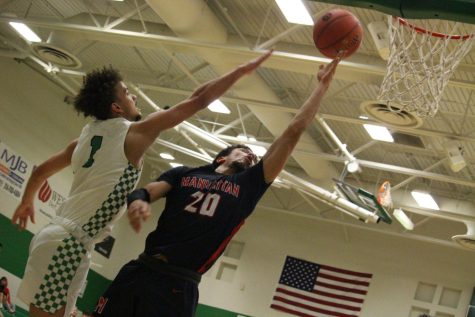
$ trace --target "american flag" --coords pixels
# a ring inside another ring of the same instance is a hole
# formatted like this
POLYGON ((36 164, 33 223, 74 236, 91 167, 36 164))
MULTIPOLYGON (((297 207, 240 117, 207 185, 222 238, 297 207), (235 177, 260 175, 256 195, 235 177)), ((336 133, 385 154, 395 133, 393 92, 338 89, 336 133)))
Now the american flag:
POLYGON ((305 317, 335 317, 355 317, 359 315, 373 274, 356 272, 314 263, 288 256, 287 257, 280 279, 270 307, 293 315, 305 317))

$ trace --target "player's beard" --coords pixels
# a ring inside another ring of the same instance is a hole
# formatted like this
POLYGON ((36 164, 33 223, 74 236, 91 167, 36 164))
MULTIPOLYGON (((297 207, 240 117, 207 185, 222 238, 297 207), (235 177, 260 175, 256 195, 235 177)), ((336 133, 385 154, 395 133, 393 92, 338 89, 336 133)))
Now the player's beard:
POLYGON ((243 171, 248 167, 245 163, 237 161, 233 161, 230 165, 230 166, 235 172, 236 173, 242 172, 243 171))

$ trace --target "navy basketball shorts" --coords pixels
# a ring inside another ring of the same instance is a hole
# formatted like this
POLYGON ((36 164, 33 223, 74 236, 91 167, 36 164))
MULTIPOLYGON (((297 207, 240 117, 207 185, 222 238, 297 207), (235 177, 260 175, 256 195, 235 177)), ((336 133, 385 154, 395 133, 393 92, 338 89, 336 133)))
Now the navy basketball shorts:
POLYGON ((176 278, 150 269, 135 259, 125 265, 101 298, 99 300, 94 312, 93 316, 98 317, 194 317, 198 300, 198 288, 196 283, 176 278))

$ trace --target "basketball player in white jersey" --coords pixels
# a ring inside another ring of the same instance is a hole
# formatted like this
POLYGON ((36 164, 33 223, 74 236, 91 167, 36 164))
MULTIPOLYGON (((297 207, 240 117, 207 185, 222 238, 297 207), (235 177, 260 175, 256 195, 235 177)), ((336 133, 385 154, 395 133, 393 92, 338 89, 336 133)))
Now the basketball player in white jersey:
POLYGON ((144 153, 162 131, 173 127, 207 106, 225 92, 242 76, 253 71, 270 56, 271 51, 224 75, 201 86, 187 99, 168 110, 155 112, 142 121, 138 121, 141 117, 140 111, 136 108, 136 96, 130 93, 118 72, 112 68, 105 68, 91 72, 85 78, 84 84, 74 102, 75 109, 87 116, 91 116, 96 119, 84 127, 78 139, 73 141, 62 151, 54 155, 36 168, 29 179, 21 201, 12 218, 12 222, 18 225, 20 229, 25 229, 29 219, 34 223, 34 210, 33 201, 36 193, 47 178, 70 165, 75 173, 69 196, 59 209, 55 218, 35 235, 31 242, 29 258, 17 296, 29 306, 30 317, 59 317, 68 316, 74 307, 80 290, 85 281, 90 264, 90 253, 93 245, 102 239, 110 231, 115 220, 121 216, 125 210, 126 197, 135 187, 140 175, 144 153))

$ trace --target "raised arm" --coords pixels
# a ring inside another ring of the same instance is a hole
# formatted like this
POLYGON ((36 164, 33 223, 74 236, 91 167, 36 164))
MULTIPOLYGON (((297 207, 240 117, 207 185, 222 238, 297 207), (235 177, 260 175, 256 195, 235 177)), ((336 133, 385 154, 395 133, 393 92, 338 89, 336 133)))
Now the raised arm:
POLYGON ((34 208, 33 203, 36 192, 38 191, 40 187, 46 179, 71 164, 71 158, 74 150, 77 144, 77 140, 74 140, 62 151, 54 155, 34 169, 29 179, 22 197, 20 204, 16 209, 12 218, 12 223, 17 224, 21 230, 26 228, 28 221, 28 217, 35 224, 34 208))
POLYGON ((320 82, 292 120, 281 136, 276 139, 263 157, 263 165, 265 181, 268 183, 272 182, 282 170, 288 158, 291 154, 302 134, 310 124, 314 118, 320 106, 321 101, 329 86, 340 59, 338 57, 325 67, 321 66, 317 76, 320 82))
POLYGON ((208 82, 196 89, 190 97, 170 109, 156 112, 148 116, 145 120, 133 124, 130 129, 126 141, 126 153, 131 153, 134 157, 128 160, 137 159, 137 154, 140 158, 146 150, 154 141, 158 136, 160 132, 173 127, 187 119, 200 110, 206 108, 210 103, 218 98, 222 95, 238 80, 243 76, 250 73, 260 66, 273 52, 269 51, 261 56, 249 62, 239 66, 232 71, 220 77, 208 82))
POLYGON ((163 197, 173 188, 168 182, 162 181, 157 182, 152 182, 147 185, 143 188, 138 189, 131 193, 128 198, 128 214, 129 222, 132 228, 138 233, 142 227, 142 223, 148 219, 151 214, 151 203, 163 197))

